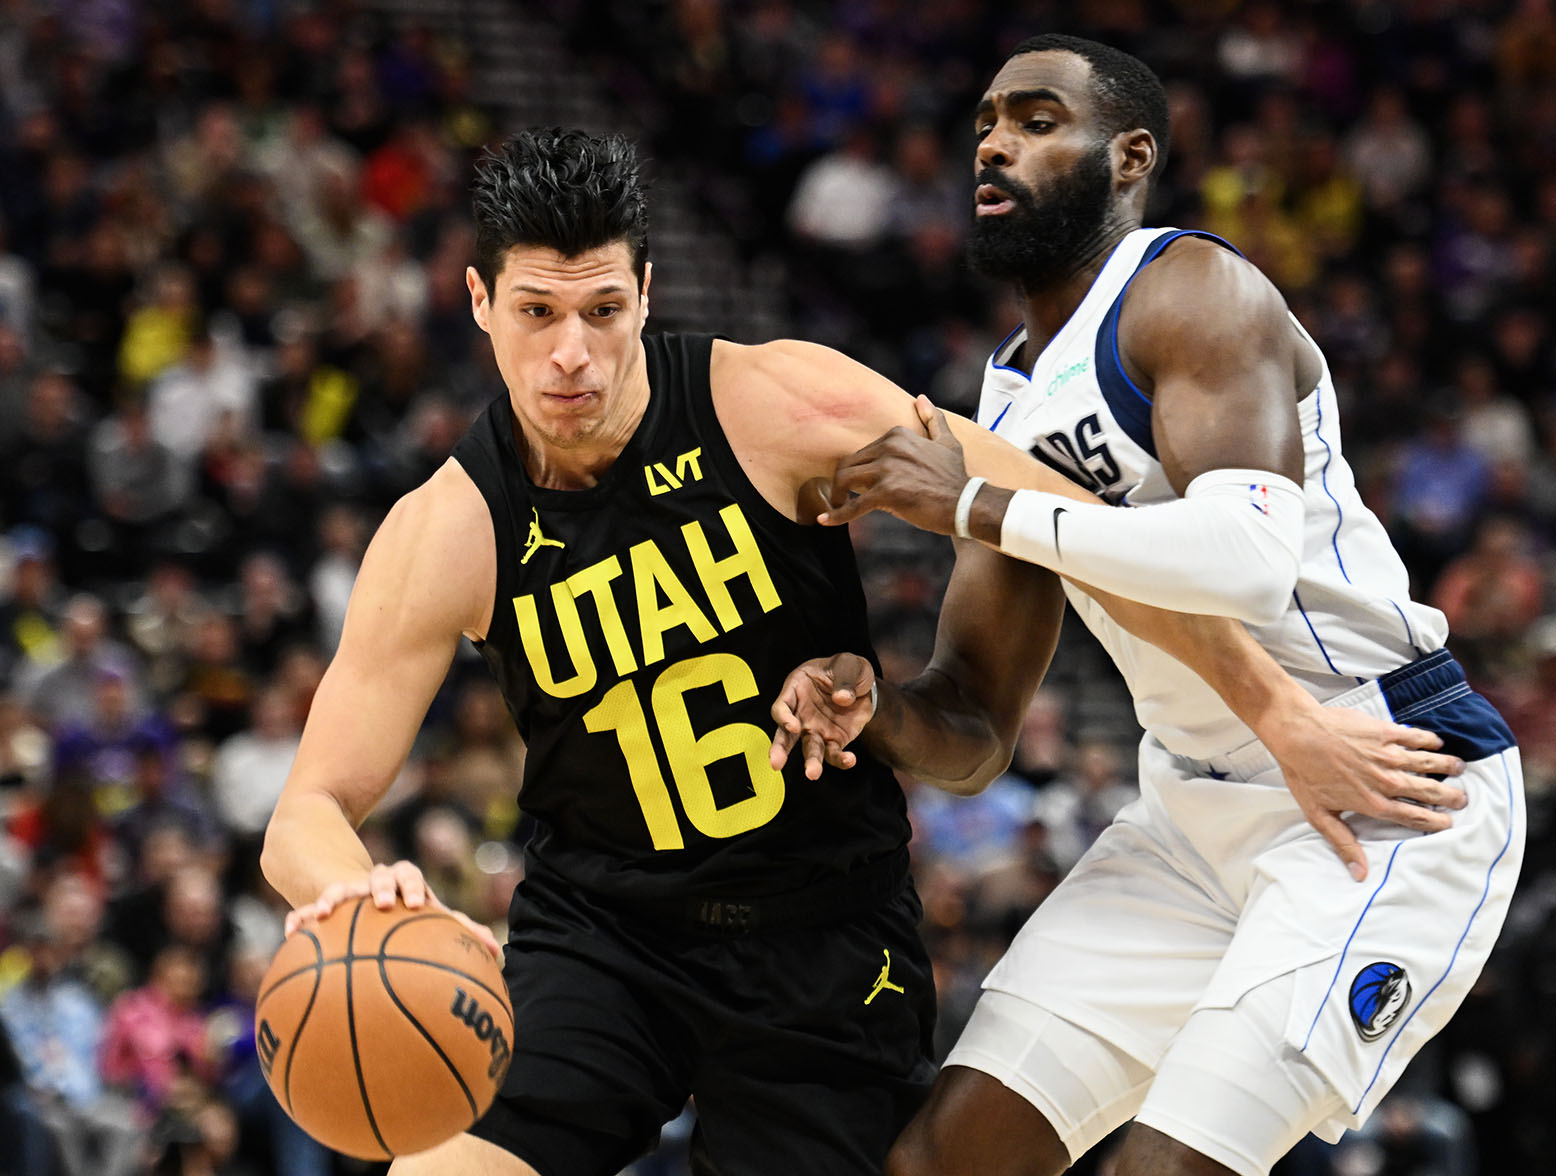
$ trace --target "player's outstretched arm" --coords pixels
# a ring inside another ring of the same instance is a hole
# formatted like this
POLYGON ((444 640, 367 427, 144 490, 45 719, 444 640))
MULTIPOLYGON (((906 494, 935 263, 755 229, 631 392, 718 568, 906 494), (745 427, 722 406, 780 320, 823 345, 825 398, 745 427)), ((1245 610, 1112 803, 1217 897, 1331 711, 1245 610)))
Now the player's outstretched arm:
POLYGON ((833 487, 832 523, 847 522, 869 510, 883 509, 924 528, 952 534, 960 503, 965 534, 1122 597, 1178 611, 1227 616, 1255 624, 1272 623, 1287 610, 1300 566, 1303 512, 1301 443, 1295 386, 1317 376, 1317 356, 1301 343, 1279 295, 1257 269, 1217 246, 1186 240, 1141 272, 1124 303, 1119 339, 1127 341, 1124 359, 1152 396, 1154 445, 1178 499, 1127 511, 1070 503, 1047 487, 1018 487, 996 480, 961 497, 975 468, 948 466, 924 439, 897 432, 886 435, 841 463, 833 487))
POLYGON ((1326 838, 1358 882, 1367 877, 1367 858, 1357 838, 1341 815, 1350 812, 1386 820, 1426 833, 1450 827, 1453 818, 1436 808, 1461 809, 1468 801, 1463 790, 1438 776, 1455 777, 1465 769, 1462 759, 1439 752, 1443 741, 1436 734, 1352 710, 1323 706, 1284 671, 1241 625, 1219 618, 1163 613, 1080 584, 1120 625, 1188 665, 1219 694, 1230 710, 1246 723, 1281 765, 1284 781, 1310 823, 1326 838))
MULTIPOLYGON (((490 518, 479 492, 457 464, 450 463, 394 507, 369 546, 353 590, 341 643, 316 693, 292 771, 267 828, 261 863, 267 880, 296 908, 288 921, 288 933, 302 917, 322 917, 348 897, 371 894, 379 907, 392 906, 398 894, 412 907, 436 901, 414 863, 374 864, 356 830, 401 770, 429 704, 445 676, 462 632, 484 633, 495 591, 495 554, 490 518)), ((491 932, 466 921, 470 929, 497 951, 491 932)))
POLYGON ((771 711, 776 727, 771 756, 773 766, 780 769, 796 746, 801 748, 808 778, 818 778, 823 762, 842 768, 853 767, 854 755, 847 747, 857 739, 877 758, 945 791, 968 796, 981 790, 1009 766, 1022 717, 1048 666, 1057 638, 1065 600, 1056 578, 1043 568, 1002 557, 974 543, 959 544, 957 564, 940 614, 934 656, 922 675, 903 685, 877 680, 868 661, 850 652, 805 662, 789 674, 771 711))

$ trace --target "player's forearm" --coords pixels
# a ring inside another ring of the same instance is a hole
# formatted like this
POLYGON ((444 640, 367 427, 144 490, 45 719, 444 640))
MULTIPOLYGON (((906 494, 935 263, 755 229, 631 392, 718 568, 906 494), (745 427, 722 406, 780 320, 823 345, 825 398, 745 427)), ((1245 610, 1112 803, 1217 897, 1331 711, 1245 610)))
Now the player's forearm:
POLYGON ((902 687, 880 681, 876 712, 860 736, 863 746, 878 759, 944 791, 960 795, 973 795, 983 790, 1010 762, 1011 748, 1002 742, 992 721, 969 704, 947 677, 932 669, 902 687))
POLYGON ((1266 650, 1254 640, 1242 623, 1223 617, 1172 612, 1144 605, 1081 583, 1081 587, 1130 633, 1157 646, 1196 672, 1219 695, 1233 713, 1268 744, 1279 739, 1283 723, 1318 702, 1280 667, 1266 650))
POLYGON ((314 902, 325 888, 333 883, 364 878, 374 867, 369 853, 337 801, 321 792, 298 792, 294 795, 284 793, 267 827, 261 858, 262 872, 273 887, 295 908, 314 902))
POLYGON ((1288 479, 1262 471, 1214 470, 1195 479, 1181 499, 1129 510, 1078 502, 1043 491, 983 487, 973 500, 969 522, 971 536, 1004 552, 1129 599, 1175 611, 1226 616, 1256 624, 1271 624, 1287 609, 1300 564, 1303 509, 1302 490, 1288 479))

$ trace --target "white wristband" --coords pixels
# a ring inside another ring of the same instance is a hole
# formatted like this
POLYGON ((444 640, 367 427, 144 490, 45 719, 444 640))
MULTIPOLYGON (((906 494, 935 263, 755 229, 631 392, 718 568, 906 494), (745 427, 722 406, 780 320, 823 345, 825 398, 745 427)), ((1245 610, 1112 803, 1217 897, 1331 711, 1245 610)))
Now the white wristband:
POLYGON ((954 535, 958 538, 967 539, 971 537, 969 530, 971 509, 978 492, 986 482, 986 478, 979 476, 969 477, 962 490, 956 505, 954 519, 954 535))

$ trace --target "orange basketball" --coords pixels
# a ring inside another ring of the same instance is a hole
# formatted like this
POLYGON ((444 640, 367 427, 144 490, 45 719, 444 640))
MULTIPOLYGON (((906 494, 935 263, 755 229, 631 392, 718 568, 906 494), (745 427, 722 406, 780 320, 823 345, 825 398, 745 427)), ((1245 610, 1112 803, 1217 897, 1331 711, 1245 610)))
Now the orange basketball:
POLYGON ((426 909, 411 911, 400 904, 381 912, 367 897, 343 904, 322 921, 306 923, 281 946, 261 985, 256 1012, 256 1045, 264 1074, 282 1106, 311 1136, 334 1150, 366 1160, 423 1151, 469 1128, 491 1103, 504 1078, 511 1055, 513 1014, 501 969, 487 948, 447 913, 426 909))

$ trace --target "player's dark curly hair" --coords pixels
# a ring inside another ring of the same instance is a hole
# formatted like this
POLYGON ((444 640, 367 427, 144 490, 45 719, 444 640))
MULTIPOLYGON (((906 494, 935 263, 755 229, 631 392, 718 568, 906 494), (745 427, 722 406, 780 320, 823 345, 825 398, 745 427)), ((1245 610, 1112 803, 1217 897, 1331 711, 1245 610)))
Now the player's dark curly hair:
POLYGON ((645 273, 648 227, 646 192, 634 144, 618 134, 594 136, 580 130, 531 128, 511 136, 499 149, 485 153, 477 165, 471 193, 475 223, 475 267, 490 295, 509 249, 517 245, 549 247, 568 258, 621 240, 628 245, 641 291, 645 273))
POLYGON ((1060 34, 1045 34, 1026 39, 1015 47, 1011 56, 1044 51, 1071 52, 1087 60, 1092 66, 1092 87, 1105 133, 1110 137, 1120 132, 1143 128, 1151 133, 1156 143, 1157 157, 1150 179, 1153 185, 1163 170, 1170 143, 1169 118, 1166 95, 1160 79, 1139 59, 1116 48, 1092 40, 1060 34))

